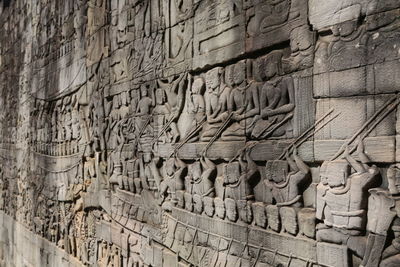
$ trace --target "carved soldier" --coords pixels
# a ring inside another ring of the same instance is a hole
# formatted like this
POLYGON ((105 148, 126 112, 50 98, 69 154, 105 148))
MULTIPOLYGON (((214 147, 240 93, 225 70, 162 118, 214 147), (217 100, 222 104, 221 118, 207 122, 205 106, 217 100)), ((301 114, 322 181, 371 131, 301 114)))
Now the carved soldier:
POLYGON ((238 215, 237 208, 235 200, 230 198, 227 198, 224 200, 226 212, 226 217, 229 221, 236 222, 237 220, 238 215))
POLYGON ((72 127, 71 125, 72 131, 72 139, 77 140, 81 137, 80 132, 80 117, 78 109, 78 104, 77 101, 73 108, 71 112, 72 120, 72 127))
POLYGON ((204 207, 204 211, 207 216, 212 217, 213 217, 215 209, 214 206, 214 199, 210 197, 204 197, 203 199, 204 207))
POLYGON ((148 89, 145 84, 140 87, 140 92, 141 92, 140 96, 140 100, 138 102, 136 110, 136 114, 137 116, 141 116, 150 115, 151 111, 151 109, 155 104, 155 97, 153 93, 152 97, 151 99, 148 95, 148 89))
POLYGON ((196 194, 194 195, 193 196, 193 204, 194 212, 200 214, 202 213, 203 209, 203 200, 202 196, 196 194))
POLYGON ((276 160, 267 162, 266 167, 266 178, 264 181, 265 186, 271 190, 272 196, 277 206, 287 206, 300 207, 302 204, 302 197, 300 187, 307 177, 310 171, 308 167, 297 154, 297 150, 295 149, 293 153, 294 162, 287 152, 285 161, 276 160))
POLYGON ((239 213, 239 217, 241 220, 242 221, 249 224, 252 223, 253 219, 253 214, 252 205, 253 201, 239 200, 235 203, 237 203, 238 213, 239 213))
POLYGON ((361 266, 367 267, 386 266, 398 266, 400 263, 400 183, 400 172, 399 165, 393 164, 387 169, 388 190, 381 188, 374 188, 369 190, 370 194, 371 194, 368 201, 368 220, 367 229, 369 232, 367 245, 362 264, 361 266), (390 234, 390 230, 393 231, 394 237, 389 247, 385 248, 387 242, 387 238, 390 234))
POLYGON ((225 188, 225 198, 231 198, 237 200, 250 200, 254 199, 254 195, 253 188, 255 182, 257 178, 258 170, 257 166, 250 156, 250 150, 246 148, 243 154, 242 151, 238 161, 230 162, 224 166, 224 180, 223 184, 225 188))
POLYGON ((171 130, 172 138, 172 143, 176 143, 180 137, 180 133, 177 125, 177 121, 179 117, 182 112, 184 106, 185 96, 186 74, 182 73, 177 79, 173 80, 169 80, 167 84, 161 81, 158 82, 161 89, 163 89, 166 95, 168 105, 169 105, 171 114, 168 119, 169 126, 167 127, 171 130))
POLYGON ((188 211, 192 212, 194 207, 193 199, 193 195, 189 193, 186 192, 182 195, 184 195, 184 201, 185 209, 188 211))
POLYGON ((136 156, 127 162, 127 167, 128 181, 131 193, 132 192, 138 194, 141 192, 142 188, 140 176, 140 163, 142 155, 140 155, 136 156))
MULTIPOLYGON (((138 102, 136 110, 136 131, 139 136, 140 134, 141 130, 145 136, 146 134, 145 129, 149 127, 151 127, 145 123, 148 123, 149 117, 151 113, 151 109, 155 106, 156 102, 155 97, 155 93, 153 92, 149 98, 148 93, 148 89, 146 85, 142 85, 140 89, 141 95, 140 99, 138 102)), ((140 139, 141 136, 136 137, 140 139)))
POLYGON ((260 227, 265 228, 267 223, 266 213, 265 211, 266 207, 264 203, 262 202, 254 202, 256 203, 252 203, 252 208, 254 215, 255 225, 259 226, 260 227))
POLYGON ((202 141, 209 141, 221 128, 228 117, 227 109, 227 105, 230 93, 230 87, 221 84, 221 80, 222 68, 218 67, 210 70, 206 73, 206 90, 205 95, 206 113, 207 121, 200 139, 202 141))
POLYGON ((187 166, 183 161, 178 158, 169 158, 165 163, 165 173, 164 180, 160 183, 159 196, 160 194, 161 203, 163 203, 162 207, 167 210, 171 210, 172 206, 175 206, 177 202, 176 191, 184 189, 184 177, 187 167, 187 166))
POLYGON ((315 210, 311 208, 302 208, 298 213, 299 233, 301 235, 314 239, 316 230, 315 229, 316 225, 315 210))
POLYGON ((360 141, 357 147, 358 156, 360 161, 355 160, 346 149, 344 154, 345 160, 325 161, 321 168, 321 181, 317 188, 317 198, 316 217, 324 223, 317 226, 317 240, 341 244, 347 244, 351 250, 362 256, 362 252, 359 244, 353 236, 360 235, 361 231, 365 229, 367 202, 367 190, 373 186, 377 179, 379 171, 375 165, 371 166, 368 165, 369 160, 364 151, 363 141, 360 141), (349 168, 353 168, 355 172, 351 173, 349 168))
POLYGON ((109 116, 111 120, 111 123, 114 124, 120 120, 121 119, 121 115, 119 111, 120 105, 121 107, 121 102, 120 95, 114 95, 112 99, 112 109, 109 116))
POLYGON ((188 167, 188 174, 185 178, 186 182, 186 191, 193 194, 198 195, 202 197, 208 196, 213 198, 215 194, 214 182, 213 180, 216 174, 216 165, 212 161, 205 157, 201 157, 200 162, 197 161, 188 167))
POLYGON ((225 218, 225 206, 224 201, 220 198, 216 197, 218 198, 214 198, 215 212, 215 214, 218 218, 223 219, 225 218))
POLYGON ((128 107, 130 101, 129 96, 130 95, 126 92, 122 92, 119 96, 120 97, 121 105, 119 109, 120 118, 123 119, 125 119, 129 114, 130 110, 129 105, 128 107))

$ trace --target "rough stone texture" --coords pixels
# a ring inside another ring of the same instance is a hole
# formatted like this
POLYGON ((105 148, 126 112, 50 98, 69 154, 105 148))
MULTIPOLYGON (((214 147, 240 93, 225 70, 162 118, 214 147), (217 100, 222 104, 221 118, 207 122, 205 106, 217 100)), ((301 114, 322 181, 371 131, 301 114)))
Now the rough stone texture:
POLYGON ((5 0, 0 0, 0 253, 0 266, 154 266, 159 267, 182 266, 253 266, 260 267, 281 266, 363 267, 400 266, 400 148, 399 144, 400 32, 400 2, 395 0, 5 0))

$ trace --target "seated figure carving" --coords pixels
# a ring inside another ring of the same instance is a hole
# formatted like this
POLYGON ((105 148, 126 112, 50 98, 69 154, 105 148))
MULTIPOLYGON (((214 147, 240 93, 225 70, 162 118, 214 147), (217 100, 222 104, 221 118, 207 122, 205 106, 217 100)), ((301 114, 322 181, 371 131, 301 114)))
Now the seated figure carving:
POLYGON ((254 127, 251 134, 252 138, 257 139, 264 139, 270 137, 279 137, 285 135, 289 138, 292 134, 292 128, 290 120, 293 116, 293 112, 295 107, 294 96, 294 89, 293 80, 290 76, 285 78, 276 78, 265 83, 261 90, 260 97, 260 115, 256 116, 250 126, 250 127, 254 127))
POLYGON ((206 91, 204 96, 206 108, 206 116, 207 120, 200 138, 200 141, 210 141, 218 132, 228 117, 227 109, 227 105, 230 93, 230 88, 221 83, 221 76, 223 69, 218 67, 211 70, 206 73, 206 91))
POLYGON ((251 128, 248 127, 251 123, 255 115, 259 114, 260 110, 259 106, 258 87, 254 82, 246 86, 245 84, 246 70, 245 60, 240 62, 231 66, 225 70, 225 82, 229 81, 229 84, 232 88, 229 96, 228 105, 228 112, 233 115, 230 120, 232 122, 222 134, 221 140, 228 141, 240 141, 245 140, 246 134, 251 128))

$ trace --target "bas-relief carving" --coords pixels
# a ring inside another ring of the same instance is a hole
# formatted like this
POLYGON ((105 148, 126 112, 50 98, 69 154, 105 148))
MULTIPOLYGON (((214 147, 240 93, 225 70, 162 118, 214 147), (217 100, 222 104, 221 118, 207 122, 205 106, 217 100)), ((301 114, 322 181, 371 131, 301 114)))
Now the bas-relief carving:
POLYGON ((287 40, 291 32, 295 28, 306 24, 307 12, 307 6, 306 1, 300 0, 289 0, 267 1, 257 1, 252 0, 248 1, 244 1, 246 9, 246 17, 247 21, 246 28, 246 51, 253 51, 262 48, 267 44, 271 46, 287 40))
MULTIPOLYGON (((6 17, 20 25, 13 29, 0 18, 2 32, 7 32, 10 40, 0 40, 7 47, 1 53, 0 77, 24 74, 17 85, 4 80, 2 104, 9 114, 1 113, 2 156, 0 209, 86 266, 395 266, 400 255, 398 247, 398 167, 393 160, 382 160, 382 144, 371 138, 388 138, 395 133, 395 117, 392 113, 398 103, 394 96, 385 110, 374 106, 379 105, 380 92, 395 93, 399 7, 392 0, 387 5, 373 1, 354 15, 359 21, 342 17, 343 21, 322 28, 320 22, 311 25, 307 21, 308 1, 296 0, 259 1, 68 1, 59 10, 60 3, 43 1, 33 4, 31 13, 19 10, 21 1, 5 9, 6 17), (365 116, 365 124, 358 132, 350 126, 341 138, 353 135, 350 140, 331 140, 324 134, 324 158, 316 158, 320 148, 314 146, 313 134, 332 126, 332 122, 342 111, 349 122, 334 120, 337 128, 348 123, 358 125, 352 115, 365 116), (351 113, 341 105, 314 122, 314 101, 348 101, 351 113), (32 53, 26 52, 23 63, 32 61, 35 68, 22 64, 19 53, 9 53, 12 42, 22 35, 21 43, 28 46, 32 40, 32 53), (353 108, 357 104, 352 96, 364 94, 366 109, 353 108), (27 16, 33 24, 18 22, 18 17, 27 16), (354 71, 362 68, 365 75, 354 76, 354 71), (58 79, 52 72, 62 69, 58 79), (374 124, 368 124, 373 117, 378 118, 374 124), (26 107, 23 100, 32 99, 26 107)), ((357 9, 356 2, 340 8, 339 14, 350 15, 357 9)))

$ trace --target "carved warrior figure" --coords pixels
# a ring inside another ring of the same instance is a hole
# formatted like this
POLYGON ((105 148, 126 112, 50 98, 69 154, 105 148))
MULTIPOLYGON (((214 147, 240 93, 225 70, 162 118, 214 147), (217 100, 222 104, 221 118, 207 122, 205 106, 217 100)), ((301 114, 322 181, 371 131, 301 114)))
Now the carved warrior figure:
POLYGON ((187 192, 196 195, 203 197, 207 196, 214 197, 215 193, 214 183, 213 179, 216 173, 216 165, 210 160, 206 157, 202 157, 200 160, 188 166, 188 174, 185 178, 186 185, 185 187, 187 192))
POLYGON ((254 199, 254 195, 253 188, 258 172, 258 168, 254 161, 250 158, 250 149, 246 148, 243 154, 241 151, 238 161, 234 161, 226 164, 224 167, 223 185, 225 190, 224 194, 224 198, 231 198, 235 200, 250 200, 254 199))
POLYGON ((177 204, 176 191, 184 189, 184 179, 187 166, 183 161, 177 158, 169 158, 165 163, 165 173, 164 180, 160 182, 159 189, 159 193, 161 202, 163 208, 167 210, 171 210, 171 208, 177 204))
POLYGON ((367 245, 362 264, 363 267, 382 266, 400 266, 400 170, 398 165, 394 164, 388 168, 387 172, 388 186, 388 190, 381 188, 374 188, 369 190, 370 194, 371 194, 368 201, 368 218, 367 229, 369 232, 367 245), (393 231, 394 238, 389 247, 385 248, 390 231, 393 231))
POLYGON ((297 154, 297 150, 295 148, 293 154, 294 162, 287 152, 286 155, 286 161, 276 160, 267 162, 266 167, 266 178, 264 181, 266 187, 270 189, 274 200, 277 206, 287 206, 300 207, 302 204, 302 192, 300 191, 300 187, 307 177, 310 171, 308 167, 297 154))
POLYGON ((167 129, 171 130, 172 139, 172 143, 176 143, 180 137, 180 133, 177 125, 177 121, 179 118, 184 106, 185 96, 185 91, 186 79, 187 75, 183 73, 179 77, 174 80, 169 79, 167 84, 160 80, 158 82, 160 89, 164 91, 166 97, 166 101, 168 104, 170 111, 170 116, 168 116, 168 120, 165 124, 162 130, 157 134, 162 135, 167 129))
POLYGON ((364 147, 361 140, 357 147, 358 157, 360 161, 355 160, 350 154, 347 147, 344 153, 345 160, 337 160, 324 162, 321 168, 321 181, 317 188, 317 200, 316 215, 317 219, 322 220, 323 224, 318 225, 317 230, 317 240, 341 244, 346 244, 357 254, 362 256, 359 245, 352 236, 360 235, 361 231, 365 229, 367 202, 367 190, 373 186, 377 179, 379 171, 375 165, 371 166, 368 165, 369 160, 364 151, 364 147), (351 172, 351 167, 356 172, 351 172))

